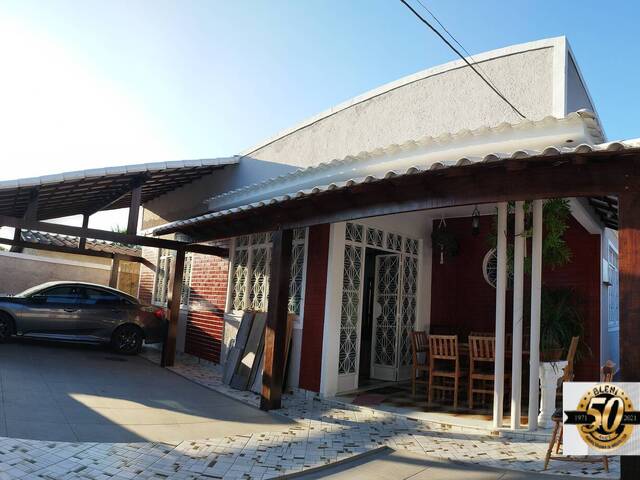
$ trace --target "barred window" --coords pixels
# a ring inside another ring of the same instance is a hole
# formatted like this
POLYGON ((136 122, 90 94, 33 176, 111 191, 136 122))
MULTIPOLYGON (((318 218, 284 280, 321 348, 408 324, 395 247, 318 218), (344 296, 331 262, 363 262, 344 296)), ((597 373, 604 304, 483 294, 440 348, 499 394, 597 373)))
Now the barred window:
MULTIPOLYGON (((167 299, 169 283, 169 271, 171 260, 176 254, 174 250, 160 249, 158 253, 157 269, 154 281, 154 286, 152 299, 153 303, 163 305, 167 303, 167 299)), ((187 252, 185 255, 185 261, 183 273, 182 290, 180 302, 182 308, 187 308, 189 302, 191 286, 191 275, 193 263, 193 253, 187 252)))
MULTIPOLYGON (((234 242, 234 255, 231 274, 232 274, 231 306, 232 310, 247 310, 266 311, 268 307, 269 278, 272 243, 272 236, 269 232, 241 237, 237 237, 234 242)), ((295 229, 293 235, 288 309, 290 313, 300 314, 302 298, 305 257, 306 229, 295 229)))

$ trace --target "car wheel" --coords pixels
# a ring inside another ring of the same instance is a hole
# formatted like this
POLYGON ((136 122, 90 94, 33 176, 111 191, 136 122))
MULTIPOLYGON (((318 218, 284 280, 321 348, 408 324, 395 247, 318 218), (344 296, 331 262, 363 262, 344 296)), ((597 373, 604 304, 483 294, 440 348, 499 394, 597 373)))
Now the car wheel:
POLYGON ((141 329, 134 325, 124 325, 115 331, 112 338, 112 347, 119 353, 129 355, 133 355, 137 354, 141 351, 143 340, 143 335, 141 329))
POLYGON ((10 337, 13 331, 13 323, 11 318, 5 314, 0 314, 0 343, 7 341, 10 337))

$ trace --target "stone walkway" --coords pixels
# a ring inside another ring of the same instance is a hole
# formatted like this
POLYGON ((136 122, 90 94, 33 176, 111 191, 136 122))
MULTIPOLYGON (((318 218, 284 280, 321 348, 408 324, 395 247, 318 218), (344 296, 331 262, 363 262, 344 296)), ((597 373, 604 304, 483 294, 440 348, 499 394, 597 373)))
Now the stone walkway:
MULTIPOLYGON (((267 479, 331 463, 383 446, 429 456, 491 467, 541 473, 546 443, 526 439, 518 440, 443 430, 427 423, 376 410, 295 394, 285 396, 282 408, 278 413, 296 421, 298 425, 285 427, 278 431, 183 442, 178 444, 156 443, 111 444, 107 443, 68 443, 33 441, 0 438, 0 480, 44 479, 51 480, 122 480, 267 479)), ((220 366, 182 354, 172 371, 207 387, 253 405, 258 405, 259 397, 253 393, 236 391, 222 384, 220 366)), ((548 473, 608 478, 619 478, 619 460, 613 458, 610 474, 604 474, 600 465, 553 461, 548 473)), ((160 357, 154 350, 146 350, 145 356, 156 363, 160 357)))

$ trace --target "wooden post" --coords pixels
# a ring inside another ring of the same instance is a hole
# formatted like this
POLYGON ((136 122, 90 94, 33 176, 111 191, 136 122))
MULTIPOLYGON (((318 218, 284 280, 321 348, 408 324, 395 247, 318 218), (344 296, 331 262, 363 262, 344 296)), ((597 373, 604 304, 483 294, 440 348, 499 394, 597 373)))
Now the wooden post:
POLYGON ((498 203, 497 242, 496 250, 497 262, 496 289, 495 346, 495 366, 494 389, 493 412, 493 424, 494 428, 502 427, 503 413, 504 385, 505 332, 506 302, 507 272, 507 222, 508 206, 506 202, 498 203))
POLYGON ((126 233, 130 235, 134 235, 137 233, 139 213, 142 199, 142 186, 140 185, 131 190, 131 201, 129 211, 127 229, 126 233))
POLYGON ((175 256, 170 263, 170 279, 167 292, 168 314, 169 323, 167 334, 163 348, 163 366, 173 366, 175 361, 177 329, 179 321, 180 309, 180 303, 182 292, 183 275, 185 260, 185 249, 178 249, 175 256))
POLYGON ((513 306, 512 349, 512 369, 510 426, 513 430, 520 428, 521 406, 522 360, 523 315, 524 311, 524 251, 525 247, 524 228, 524 202, 520 201, 515 201, 514 254, 513 306))
MULTIPOLYGON (((90 214, 86 213, 83 215, 82 228, 84 229, 88 228, 90 216, 90 214)), ((80 237, 79 244, 79 249, 83 250, 84 249, 86 248, 86 237, 80 237)))
POLYGON ((287 328, 288 303, 293 231, 289 230, 279 230, 273 233, 269 291, 269 297, 264 346, 264 359, 263 382, 260 408, 264 410, 279 409, 281 405, 281 399, 283 383, 286 333, 287 328))
POLYGON ((120 262, 120 258, 118 254, 114 254, 112 261, 111 271, 110 272, 109 287, 114 288, 118 287, 119 268, 120 262))
MULTIPOLYGON (((38 197, 39 193, 37 189, 31 192, 30 199, 23 217, 26 220, 37 220, 38 214, 38 197)), ((21 228, 17 227, 14 230, 14 242, 22 242, 22 232, 21 228)), ((19 253, 23 253, 23 247, 14 245, 10 250, 12 252, 19 253)))
POLYGON ((540 356, 540 330, 541 296, 542 254, 543 207, 544 203, 543 200, 534 200, 532 206, 533 224, 532 245, 531 298, 530 315, 531 319, 530 334, 530 353, 529 394, 528 417, 528 429, 533 432, 538 427, 537 422, 539 411, 539 378, 540 356))
MULTIPOLYGON (((621 380, 625 382, 640 382, 640 294, 640 235, 640 193, 621 193, 619 197, 619 287, 620 308, 619 312, 620 364, 620 372, 621 380)), ((621 456, 621 479, 639 478, 640 474, 640 456, 621 456)))

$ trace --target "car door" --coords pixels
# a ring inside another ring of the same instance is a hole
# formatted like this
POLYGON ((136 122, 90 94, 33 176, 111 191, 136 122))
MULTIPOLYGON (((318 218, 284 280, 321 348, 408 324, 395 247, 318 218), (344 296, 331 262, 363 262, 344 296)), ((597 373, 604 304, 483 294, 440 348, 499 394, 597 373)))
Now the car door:
POLYGON ((19 335, 38 337, 45 337, 67 339, 75 337, 77 330, 77 321, 82 311, 82 294, 78 285, 59 285, 41 291, 28 298, 19 318, 19 335))
POLYGON ((84 296, 82 313, 78 319, 78 335, 87 340, 105 342, 110 340, 113 330, 119 325, 127 322, 130 318, 135 307, 129 300, 110 291, 101 289, 97 287, 82 287, 83 298, 84 296))

